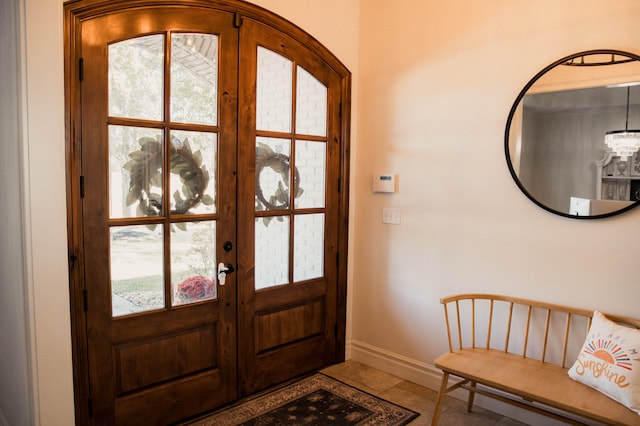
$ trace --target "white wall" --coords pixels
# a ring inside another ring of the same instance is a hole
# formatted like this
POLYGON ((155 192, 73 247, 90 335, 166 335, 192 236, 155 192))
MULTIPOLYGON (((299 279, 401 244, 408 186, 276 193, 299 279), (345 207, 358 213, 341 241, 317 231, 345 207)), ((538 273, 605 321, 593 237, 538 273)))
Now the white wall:
MULTIPOLYGON (((418 381, 429 369, 430 362, 446 348, 439 296, 466 291, 500 292, 637 316, 640 290, 634 274, 640 228, 636 226, 639 212, 599 221, 578 221, 553 216, 533 205, 517 188, 507 171, 503 150, 503 133, 508 112, 522 86, 541 68, 567 54, 595 48, 610 48, 640 52, 640 28, 636 25, 640 4, 635 0, 490 0, 479 2, 464 0, 297 0, 262 0, 254 2, 279 14, 311 33, 337 55, 354 74, 352 152, 351 248, 349 334, 353 357, 379 364, 404 374, 413 367, 418 381), (400 192, 394 195, 371 194, 371 175, 381 171, 400 175, 400 192), (383 205, 402 208, 402 225, 381 225, 380 215, 383 205)), ((66 263, 62 0, 22 0, 26 3, 29 178, 30 212, 26 215, 32 236, 29 248, 32 256, 38 393, 41 425, 73 424, 73 405, 68 290, 66 263)))

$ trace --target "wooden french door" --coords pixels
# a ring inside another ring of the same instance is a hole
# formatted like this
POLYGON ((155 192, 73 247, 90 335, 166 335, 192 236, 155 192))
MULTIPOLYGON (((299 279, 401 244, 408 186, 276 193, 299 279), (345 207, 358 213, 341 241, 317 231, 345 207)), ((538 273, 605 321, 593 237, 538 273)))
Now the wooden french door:
POLYGON ((221 286, 217 276, 218 262, 235 264, 235 251, 224 249, 224 243, 236 241, 236 151, 237 33, 230 13, 204 14, 200 10, 163 8, 155 10, 129 10, 89 20, 82 24, 81 141, 83 247, 89 374, 92 416, 100 424, 167 424, 236 398, 236 289, 232 273, 221 286))
POLYGON ((347 156, 349 73, 311 40, 281 31, 260 21, 266 11, 238 2, 239 12, 229 1, 178 5, 131 1, 129 7, 111 2, 79 1, 67 3, 67 70, 69 239, 76 412, 79 424, 169 424, 203 412, 343 358, 346 283, 347 156))
POLYGON ((248 179, 239 179, 238 216, 238 266, 238 349, 240 394, 244 395, 335 361, 337 345, 337 263, 339 251, 340 155, 340 111, 341 87, 339 77, 310 49, 266 25, 246 18, 240 29, 240 111, 247 111, 239 131, 239 169, 247 171, 248 179))

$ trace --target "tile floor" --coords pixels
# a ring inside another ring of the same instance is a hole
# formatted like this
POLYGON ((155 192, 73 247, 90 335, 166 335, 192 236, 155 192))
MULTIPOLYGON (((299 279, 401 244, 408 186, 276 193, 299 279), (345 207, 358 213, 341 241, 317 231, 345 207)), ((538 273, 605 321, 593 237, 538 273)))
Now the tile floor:
MULTIPOLYGON (((320 371, 325 374, 357 388, 412 410, 420 413, 420 416, 409 424, 413 426, 430 425, 436 398, 437 392, 407 381, 353 360, 348 360, 345 362, 331 366, 320 371)), ((475 406, 470 414, 466 410, 466 403, 451 397, 446 397, 440 419, 440 426, 522 426, 522 423, 475 406)))

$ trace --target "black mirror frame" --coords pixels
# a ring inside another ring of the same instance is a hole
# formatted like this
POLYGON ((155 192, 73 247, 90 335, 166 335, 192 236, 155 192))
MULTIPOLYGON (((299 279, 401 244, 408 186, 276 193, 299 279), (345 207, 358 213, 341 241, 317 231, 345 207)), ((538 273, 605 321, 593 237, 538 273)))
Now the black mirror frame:
POLYGON ((510 110, 507 120, 505 132, 504 143, 505 154, 508 168, 511 175, 516 184, 523 193, 535 204, 541 208, 551 213, 561 216, 574 219, 597 219, 615 216, 628 211, 640 205, 640 200, 630 205, 609 213, 596 215, 584 216, 573 215, 556 210, 539 202, 533 195, 526 190, 515 172, 511 159, 509 148, 509 138, 511 125, 518 106, 528 91, 542 76, 555 67, 572 60, 583 56, 603 54, 606 55, 616 55, 625 56, 640 61, 640 56, 629 52, 610 49, 598 49, 585 51, 569 55, 554 62, 543 69, 534 76, 524 87, 520 92, 510 110))

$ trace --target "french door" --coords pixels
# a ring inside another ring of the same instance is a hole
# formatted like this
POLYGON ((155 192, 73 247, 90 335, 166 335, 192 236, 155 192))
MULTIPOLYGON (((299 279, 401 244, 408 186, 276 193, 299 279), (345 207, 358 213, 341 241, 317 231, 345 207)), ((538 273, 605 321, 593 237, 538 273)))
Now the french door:
POLYGON ((133 2, 128 6, 83 1, 67 3, 67 70, 69 235, 77 422, 99 424, 169 424, 214 408, 274 384, 343 359, 346 262, 347 138, 348 72, 290 34, 261 22, 266 12, 239 2, 240 12, 230 7, 233 2, 188 4, 133 2))

